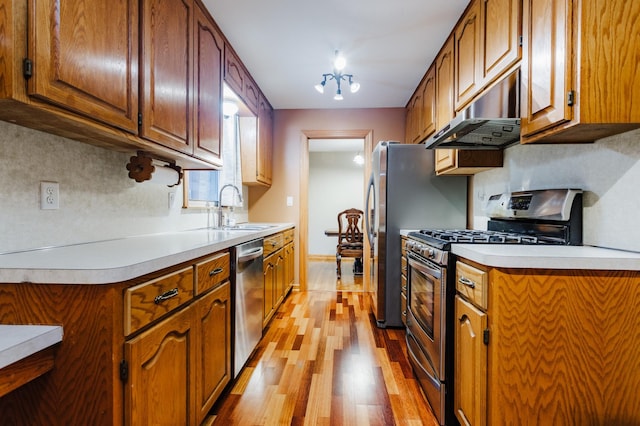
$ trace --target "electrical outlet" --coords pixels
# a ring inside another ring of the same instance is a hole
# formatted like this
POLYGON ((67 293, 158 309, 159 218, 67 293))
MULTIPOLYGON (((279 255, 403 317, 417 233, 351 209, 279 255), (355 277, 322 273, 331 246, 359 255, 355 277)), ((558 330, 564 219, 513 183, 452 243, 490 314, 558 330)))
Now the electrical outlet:
POLYGON ((41 181, 40 184, 40 193, 41 209, 45 210, 50 209, 59 209, 59 183, 55 182, 41 181))
POLYGON ((170 210, 173 206, 174 201, 175 197, 175 193, 171 192, 169 192, 168 195, 168 207, 170 210))

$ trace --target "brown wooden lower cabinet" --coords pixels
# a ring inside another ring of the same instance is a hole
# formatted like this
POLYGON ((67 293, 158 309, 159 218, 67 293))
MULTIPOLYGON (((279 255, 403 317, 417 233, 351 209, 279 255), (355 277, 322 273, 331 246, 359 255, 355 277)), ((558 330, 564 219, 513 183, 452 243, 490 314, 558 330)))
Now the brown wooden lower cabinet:
POLYGON ((294 256, 293 229, 290 229, 266 238, 265 237, 264 246, 265 257, 263 261, 264 289, 264 298, 263 327, 266 327, 286 296, 293 286, 294 278, 294 256))
POLYGON ((640 424, 640 344, 640 273, 636 271, 558 270, 490 268, 465 260, 458 263, 457 272, 475 284, 473 291, 458 282, 456 301, 455 375, 454 406, 458 420, 464 425, 623 425, 640 424), (483 291, 487 293, 483 307, 483 291))
POLYGON ((227 250, 123 283, 92 285, 0 284, 0 324, 58 324, 64 327, 65 337, 56 350, 55 366, 51 371, 0 398, 0 423, 10 425, 139 425, 199 425, 231 378, 231 311, 229 254, 227 250))

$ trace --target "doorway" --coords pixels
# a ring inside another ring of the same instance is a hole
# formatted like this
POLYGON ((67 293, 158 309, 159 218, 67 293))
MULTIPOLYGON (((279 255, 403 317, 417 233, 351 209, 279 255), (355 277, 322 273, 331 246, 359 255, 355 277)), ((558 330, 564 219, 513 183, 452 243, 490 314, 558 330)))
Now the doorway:
MULTIPOLYGON (((300 238, 299 261, 299 274, 301 286, 301 290, 307 290, 309 250, 309 234, 310 230, 309 223, 309 172, 310 141, 318 139, 325 140, 350 139, 358 139, 362 140, 364 163, 362 169, 362 188, 363 194, 366 187, 367 179, 370 174, 371 151, 373 147, 371 130, 343 130, 337 131, 326 130, 322 131, 303 131, 301 137, 301 165, 300 223, 300 235, 307 238, 300 238)), ((369 278, 366 272, 369 268, 369 258, 364 255, 364 270, 362 288, 365 292, 369 290, 369 278)), ((369 251, 369 244, 365 237, 365 252, 369 251)), ((334 266, 335 264, 335 250, 334 253, 334 266)), ((343 266, 343 272, 347 268, 343 266)), ((333 227, 338 227, 336 223, 333 227)))

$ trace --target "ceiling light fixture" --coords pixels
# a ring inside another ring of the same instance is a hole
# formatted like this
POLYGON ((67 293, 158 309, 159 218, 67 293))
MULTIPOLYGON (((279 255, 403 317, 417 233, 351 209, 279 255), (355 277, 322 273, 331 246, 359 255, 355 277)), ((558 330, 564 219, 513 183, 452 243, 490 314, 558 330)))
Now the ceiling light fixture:
POLYGON ((353 74, 343 74, 342 71, 346 65, 346 60, 337 50, 335 51, 334 68, 333 73, 327 73, 323 74, 323 80, 313 87, 320 93, 324 93, 324 88, 327 82, 331 80, 335 80, 337 85, 337 90, 333 100, 343 100, 341 87, 341 83, 343 80, 348 82, 350 91, 352 93, 356 93, 360 88, 360 84, 353 81, 353 74))
POLYGON ((359 152, 354 156, 353 161, 355 164, 360 165, 364 164, 364 158, 360 152, 359 152))

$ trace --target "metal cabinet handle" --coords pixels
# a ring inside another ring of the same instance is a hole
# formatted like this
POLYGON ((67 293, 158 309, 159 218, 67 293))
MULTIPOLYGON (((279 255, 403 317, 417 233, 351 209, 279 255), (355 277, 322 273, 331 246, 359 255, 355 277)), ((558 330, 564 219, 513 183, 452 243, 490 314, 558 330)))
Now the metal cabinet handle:
POLYGON ((402 292, 406 292, 407 291, 407 287, 406 285, 401 287, 402 291, 402 292))
POLYGON ((224 268, 218 267, 220 268, 215 268, 215 269, 210 271, 209 274, 210 277, 214 277, 213 276, 223 272, 224 270, 224 268))
POLYGON ((473 289, 474 288, 475 288, 475 282, 463 276, 461 276, 458 280, 460 283, 473 289))
POLYGON ((154 298, 154 302, 155 304, 159 304, 164 301, 172 298, 178 296, 179 291, 177 287, 167 291, 159 295, 154 298))

